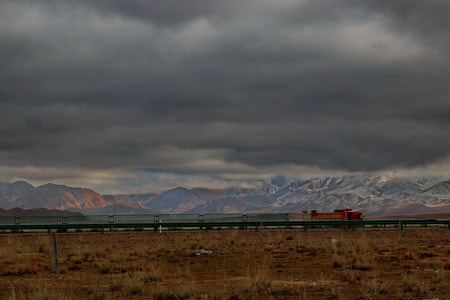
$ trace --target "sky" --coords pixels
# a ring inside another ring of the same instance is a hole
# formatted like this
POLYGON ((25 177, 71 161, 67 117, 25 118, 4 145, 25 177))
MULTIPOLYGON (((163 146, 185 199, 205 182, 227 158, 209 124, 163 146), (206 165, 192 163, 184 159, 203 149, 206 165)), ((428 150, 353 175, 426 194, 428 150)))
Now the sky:
POLYGON ((36 185, 50 182, 91 188, 102 193, 139 193, 163 190, 179 186, 221 188, 235 186, 248 187, 277 175, 285 175, 298 178, 374 173, 412 175, 431 174, 450 174, 450 2, 446 0, 377 1, 341 0, 237 0, 221 1, 199 0, 109 0, 0 0, 0 183, 24 180, 36 185))

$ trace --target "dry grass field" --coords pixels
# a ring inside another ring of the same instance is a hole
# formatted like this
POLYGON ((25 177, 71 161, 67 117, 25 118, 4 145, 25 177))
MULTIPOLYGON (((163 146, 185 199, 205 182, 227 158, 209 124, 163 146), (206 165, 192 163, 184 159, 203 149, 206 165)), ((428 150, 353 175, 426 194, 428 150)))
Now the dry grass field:
POLYGON ((249 230, 196 232, 165 232, 161 233, 145 232, 83 233, 57 234, 60 274, 55 273, 52 236, 47 234, 0 234, 0 299, 274 299, 450 299, 450 231, 445 229, 369 230, 312 230, 308 231, 286 230, 264 230, 257 232, 249 230))

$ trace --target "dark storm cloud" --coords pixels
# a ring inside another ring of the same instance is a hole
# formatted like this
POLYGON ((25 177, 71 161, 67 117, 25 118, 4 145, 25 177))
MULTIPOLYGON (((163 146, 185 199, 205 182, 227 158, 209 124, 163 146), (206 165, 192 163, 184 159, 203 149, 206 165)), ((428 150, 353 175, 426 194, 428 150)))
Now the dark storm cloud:
POLYGON ((0 1, 0 155, 3 166, 117 167, 196 172, 205 169, 202 165, 185 167, 186 160, 214 159, 257 166, 292 164, 355 171, 377 170, 424 165, 446 158, 450 153, 449 94, 448 82, 450 78, 448 24, 450 7, 447 1, 200 1, 0 1))

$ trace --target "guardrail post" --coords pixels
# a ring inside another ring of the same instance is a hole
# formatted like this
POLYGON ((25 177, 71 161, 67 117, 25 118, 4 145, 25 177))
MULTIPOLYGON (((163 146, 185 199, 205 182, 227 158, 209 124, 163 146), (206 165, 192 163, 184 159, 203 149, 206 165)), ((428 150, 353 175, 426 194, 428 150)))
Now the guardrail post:
POLYGON ((260 226, 261 230, 264 229, 263 221, 260 221, 260 226))
MULTIPOLYGON (((245 223, 248 221, 248 217, 247 214, 242 214, 242 222, 245 223)), ((246 227, 248 226, 244 225, 241 227, 246 230, 248 228, 246 227)))
POLYGON ((243 222, 247 222, 248 218, 247 214, 243 214, 242 216, 242 220, 243 222))
POLYGON ((55 273, 58 274, 60 273, 59 261, 58 252, 57 239, 56 232, 53 232, 52 237, 53 245, 54 255, 55 269, 55 273))
POLYGON ((109 215, 108 218, 108 222, 110 225, 110 232, 113 232, 113 225, 115 221, 114 219, 114 215, 109 215))
POLYGON ((15 216, 15 225, 19 225, 20 223, 20 216, 15 216))

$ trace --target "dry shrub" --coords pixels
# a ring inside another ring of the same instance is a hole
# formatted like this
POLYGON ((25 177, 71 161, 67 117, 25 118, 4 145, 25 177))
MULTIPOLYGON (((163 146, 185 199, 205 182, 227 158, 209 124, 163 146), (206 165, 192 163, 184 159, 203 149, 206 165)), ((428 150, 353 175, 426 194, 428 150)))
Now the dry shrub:
POLYGON ((372 298, 378 296, 376 295, 384 294, 388 294, 388 291, 390 286, 389 282, 383 279, 384 278, 375 277, 374 278, 364 279, 360 281, 361 286, 360 287, 362 293, 365 297, 372 298))
POLYGON ((402 279, 403 291, 406 293, 410 293, 419 290, 420 286, 423 284, 417 274, 413 273, 414 274, 409 273, 405 273, 402 275, 402 279))
POLYGON ((343 282, 352 283, 359 283, 359 282, 361 278, 356 270, 352 269, 347 269, 345 270, 339 274, 338 279, 343 282))

